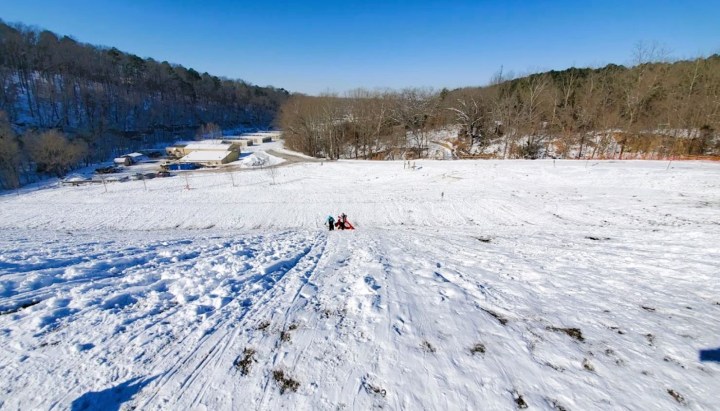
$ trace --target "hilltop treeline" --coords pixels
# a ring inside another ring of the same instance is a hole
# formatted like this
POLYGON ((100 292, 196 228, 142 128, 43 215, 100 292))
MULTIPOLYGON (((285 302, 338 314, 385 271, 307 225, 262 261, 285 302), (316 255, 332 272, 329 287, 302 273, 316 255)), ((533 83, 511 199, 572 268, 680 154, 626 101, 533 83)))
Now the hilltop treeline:
MULTIPOLYGON (((18 25, 9 25, 0 21, 0 110, 6 114, 0 118, 10 124, 0 128, 6 133, 0 140, 0 145, 17 146, 21 157, 26 154, 25 145, 20 135, 26 132, 37 133, 52 129, 65 134, 69 143, 85 147, 85 154, 80 157, 87 161, 104 160, 119 151, 138 148, 149 143, 171 139, 176 135, 189 135, 201 125, 212 122, 225 128, 252 127, 262 128, 270 126, 280 105, 289 96, 285 90, 268 87, 258 87, 243 81, 221 78, 178 65, 143 58, 117 50, 80 43, 69 37, 18 25)), ((5 186, 12 184, 0 177, 0 183, 5 186)))
POLYGON ((504 158, 536 158, 549 155, 566 158, 661 158, 677 155, 720 154, 720 56, 673 62, 650 62, 653 53, 641 50, 637 64, 631 67, 611 65, 598 69, 578 68, 534 74, 518 78, 507 78, 497 74, 488 86, 436 91, 417 89, 372 92, 357 90, 343 97, 333 96, 312 97, 299 95, 291 97, 282 107, 279 120, 289 147, 314 156, 372 158, 425 157, 436 130, 449 127, 458 132, 451 148, 459 156, 480 156, 504 158))

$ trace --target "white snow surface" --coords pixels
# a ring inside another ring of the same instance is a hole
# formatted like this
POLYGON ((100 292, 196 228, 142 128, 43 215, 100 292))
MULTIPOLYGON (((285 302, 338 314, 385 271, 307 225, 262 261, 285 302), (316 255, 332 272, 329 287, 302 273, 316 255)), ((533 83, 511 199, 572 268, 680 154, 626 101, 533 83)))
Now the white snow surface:
POLYGON ((719 409, 720 362, 699 360, 700 351, 720 349, 720 164, 702 162, 662 162, 492 161, 417 161, 415 170, 403 169, 404 162, 339 161, 294 164, 277 168, 275 178, 260 170, 225 173, 187 173, 180 177, 101 185, 52 187, 0 197, 0 409, 161 409, 166 410, 309 409, 470 409, 507 410, 523 408, 548 410, 719 409), (324 218, 345 212, 357 230, 327 232, 324 218))
POLYGON ((269 154, 263 151, 256 151, 251 154, 237 161, 242 168, 265 167, 275 166, 284 162, 285 160, 269 154))

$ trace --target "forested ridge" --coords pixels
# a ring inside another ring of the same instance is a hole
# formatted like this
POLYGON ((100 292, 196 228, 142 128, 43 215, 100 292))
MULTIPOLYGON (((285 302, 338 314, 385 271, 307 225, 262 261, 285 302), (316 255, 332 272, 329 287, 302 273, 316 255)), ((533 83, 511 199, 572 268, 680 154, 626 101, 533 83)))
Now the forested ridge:
POLYGON ((110 48, 81 43, 69 37, 17 24, 10 25, 0 21, 0 187, 13 187, 36 175, 36 171, 60 175, 81 163, 105 160, 121 151, 137 149, 160 141, 170 141, 176 136, 187 137, 203 124, 214 123, 223 128, 269 128, 280 105, 288 96, 288 91, 278 88, 256 86, 243 81, 222 78, 164 61, 160 62, 110 48), (41 150, 45 156, 64 157, 66 161, 59 167, 45 167, 36 161, 41 150), (53 130, 53 136, 40 136, 48 130, 53 130))
POLYGON ((486 86, 453 89, 354 90, 343 95, 308 96, 214 76, 178 65, 140 57, 112 48, 89 45, 51 32, 0 21, 0 189, 20 186, 45 175, 61 176, 80 165, 106 160, 122 152, 187 137, 199 129, 263 128, 280 125, 288 147, 317 157, 383 159, 430 157, 432 145, 447 147, 455 158, 666 158, 678 156, 720 156, 720 55, 672 61, 653 46, 638 46, 630 66, 611 64, 601 68, 574 68, 517 76, 499 71, 486 86), (455 134, 451 140, 435 141, 443 128, 455 134))
POLYGON ((518 77, 498 72, 487 86, 446 90, 413 89, 381 91, 356 90, 343 96, 331 95, 316 97, 297 95, 288 100, 281 109, 280 120, 288 146, 311 155, 335 158, 421 158, 427 156, 436 130, 449 127, 457 131, 457 137, 451 144, 456 157, 529 158, 553 157, 566 158, 667 158, 673 156, 720 155, 720 55, 674 62, 662 57, 654 47, 639 45, 632 66, 610 64, 598 69, 581 68, 544 72, 518 77))

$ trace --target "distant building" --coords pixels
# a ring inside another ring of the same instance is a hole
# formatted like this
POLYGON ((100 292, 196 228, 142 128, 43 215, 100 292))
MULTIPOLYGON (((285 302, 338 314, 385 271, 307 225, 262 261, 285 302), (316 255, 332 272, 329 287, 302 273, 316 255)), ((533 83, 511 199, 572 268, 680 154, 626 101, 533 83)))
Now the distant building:
POLYGON ((166 148, 166 152, 168 156, 179 158, 182 157, 188 153, 185 152, 185 148, 187 145, 187 143, 176 143, 171 146, 167 147, 166 148))
POLYGON ((132 158, 126 155, 127 156, 124 156, 118 157, 113 160, 113 163, 117 165, 129 166, 133 163, 132 158))
POLYGON ((240 145, 233 142, 227 142, 219 140, 206 140, 197 142, 189 143, 184 147, 185 155, 189 154, 195 151, 227 151, 240 150, 240 145))
POLYGON ((255 132, 246 134, 240 137, 243 138, 251 138, 256 139, 261 138, 259 140, 264 143, 267 142, 276 141, 280 139, 281 133, 278 131, 261 131, 259 132, 255 132))
POLYGON ((201 141, 182 143, 177 143, 172 146, 167 147, 166 151, 169 155, 180 158, 180 163, 187 164, 192 163, 207 166, 216 166, 238 160, 242 148, 247 144, 240 140, 203 140, 201 141))
POLYGON ((147 161, 149 158, 145 155, 141 153, 135 152, 127 155, 126 156, 126 157, 130 157, 133 164, 136 164, 143 161, 147 161))
POLYGON ((251 140, 243 139, 238 139, 234 140, 231 140, 229 141, 241 147, 244 147, 253 146, 253 142, 251 140))
POLYGON ((252 135, 248 136, 243 137, 250 141, 252 141, 253 145, 259 145, 264 143, 271 142, 272 140, 270 136, 265 136, 252 135))
POLYGON ((213 151, 209 150, 196 150, 198 151, 193 151, 183 157, 179 161, 182 163, 190 163, 199 164, 207 166, 217 166, 235 161, 239 158, 239 150, 217 150, 213 151))

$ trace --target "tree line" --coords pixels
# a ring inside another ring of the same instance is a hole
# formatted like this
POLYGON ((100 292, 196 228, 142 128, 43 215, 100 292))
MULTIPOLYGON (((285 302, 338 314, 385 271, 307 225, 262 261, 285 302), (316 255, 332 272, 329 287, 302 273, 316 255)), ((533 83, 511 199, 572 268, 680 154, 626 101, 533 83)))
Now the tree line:
POLYGON ((424 89, 386 90, 378 91, 356 90, 343 96, 327 95, 316 97, 295 94, 280 108, 279 121, 288 147, 310 155, 335 159, 344 157, 385 159, 426 157, 435 132, 442 128, 456 129, 457 136, 449 147, 457 157, 536 158, 547 156, 566 158, 660 158, 687 155, 720 155, 720 55, 674 62, 666 61, 655 47, 640 46, 636 51, 635 64, 630 67, 611 64, 599 69, 579 68, 538 73, 516 78, 511 74, 497 73, 487 86, 435 91, 424 89))
MULTIPOLYGON (((0 140, 0 157, 4 158, 17 147, 19 158, 12 162, 32 162, 29 145, 33 139, 29 135, 39 135, 48 130, 54 130, 67 141, 66 148, 83 154, 80 161, 102 161, 121 152, 172 139, 176 136, 192 136, 197 128, 205 124, 214 123, 224 128, 270 128, 280 106, 290 94, 284 89, 256 86, 243 81, 218 77, 179 65, 142 58, 116 49, 83 44, 69 37, 17 24, 11 25, 0 21, 0 111, 5 113, 0 119, 0 129, 4 130, 0 140)), ((14 169, 17 179, 0 170, 0 186, 8 187, 23 183, 23 170, 14 169)))

